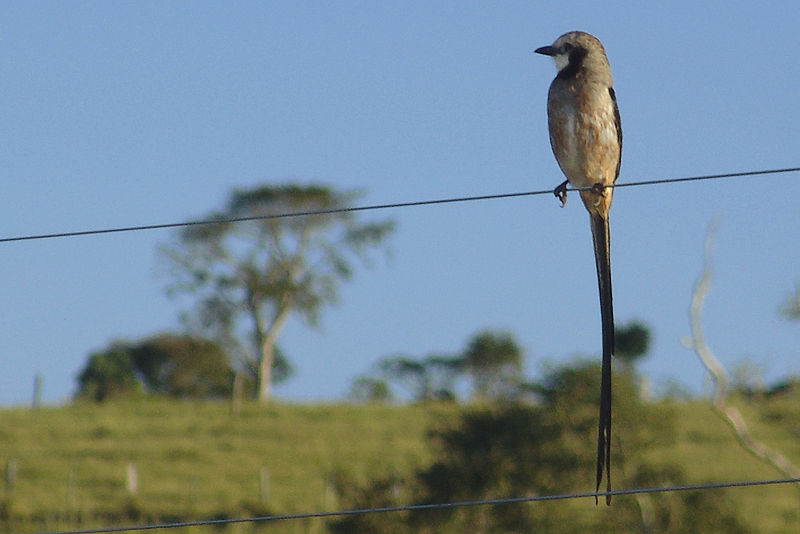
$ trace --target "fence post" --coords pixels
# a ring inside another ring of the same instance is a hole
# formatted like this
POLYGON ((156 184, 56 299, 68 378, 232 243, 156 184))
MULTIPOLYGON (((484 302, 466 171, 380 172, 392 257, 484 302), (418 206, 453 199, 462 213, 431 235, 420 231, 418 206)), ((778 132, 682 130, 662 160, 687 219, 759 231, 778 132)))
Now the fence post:
POLYGON ((328 474, 325 479, 325 486, 323 500, 324 504, 323 505, 326 510, 334 509, 337 505, 337 498, 336 494, 335 483, 332 475, 328 474))
POLYGON ((5 485, 6 497, 12 493, 15 483, 17 474, 17 461, 13 459, 8 460, 6 466, 5 481, 5 485))
POLYGON ((128 493, 132 496, 136 495, 138 488, 138 477, 136 468, 135 464, 131 462, 132 463, 128 463, 126 470, 126 486, 128 493))
POLYGON ((32 407, 35 410, 39 408, 41 404, 42 393, 43 387, 43 377, 41 373, 36 373, 34 380, 34 385, 32 407))
POLYGON ((269 499, 270 481, 269 473, 268 468, 262 467, 260 471, 260 501, 265 508, 268 504, 269 499))
POLYGON ((73 521, 77 521, 78 513, 76 509, 77 497, 76 499, 77 487, 77 473, 74 468, 70 470, 67 489, 67 507, 68 517, 73 521))

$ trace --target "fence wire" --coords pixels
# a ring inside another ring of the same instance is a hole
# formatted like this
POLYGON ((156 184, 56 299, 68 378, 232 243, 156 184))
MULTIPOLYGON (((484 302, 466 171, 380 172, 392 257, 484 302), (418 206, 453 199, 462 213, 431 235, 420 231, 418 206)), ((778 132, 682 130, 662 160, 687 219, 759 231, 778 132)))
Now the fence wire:
POLYGON ((602 497, 607 495, 616 496, 735 488, 800 483, 800 477, 779 479, 703 483, 657 487, 616 490, 608 492, 593 492, 487 499, 481 499, 443 503, 437 503, 354 509, 273 515, 268 516, 202 520, 168 523, 135 525, 79 530, 41 532, 36 534, 100 534, 122 532, 212 526, 224 526, 237 523, 260 523, 320 518, 330 518, 381 513, 392 513, 494 505, 509 505, 514 504, 602 497))
MULTIPOLYGON (((119 227, 50 233, 0 238, 0 243, 98 235, 105 234, 175 228, 193 226, 217 224, 296 217, 397 208, 500 199, 529 196, 549 195, 554 193, 552 189, 533 191, 449 198, 380 204, 361 206, 260 215, 241 217, 212 219, 119 227)), ((800 171, 800 167, 785 168, 672 178, 647 180, 613 184, 605 187, 614 188, 672 184, 678 183, 787 173, 800 171)), ((582 188, 567 188, 566 191, 578 191, 594 189, 591 186, 582 188)))

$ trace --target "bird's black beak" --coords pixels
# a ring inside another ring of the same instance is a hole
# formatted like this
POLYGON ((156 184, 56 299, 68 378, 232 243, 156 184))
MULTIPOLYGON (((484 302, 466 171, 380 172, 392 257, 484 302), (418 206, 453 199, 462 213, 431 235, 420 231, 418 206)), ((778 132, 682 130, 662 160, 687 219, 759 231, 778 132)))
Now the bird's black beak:
POLYGON ((546 55, 548 56, 552 56, 556 55, 555 49, 551 46, 546 46, 538 48, 534 51, 534 52, 538 54, 546 55))

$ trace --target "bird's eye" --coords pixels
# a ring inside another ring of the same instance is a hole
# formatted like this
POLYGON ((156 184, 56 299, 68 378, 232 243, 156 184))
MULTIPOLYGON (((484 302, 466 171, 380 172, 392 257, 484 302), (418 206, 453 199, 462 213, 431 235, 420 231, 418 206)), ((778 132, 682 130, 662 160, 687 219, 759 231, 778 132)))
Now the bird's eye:
POLYGON ((561 48, 562 53, 568 53, 574 48, 572 44, 568 43, 564 43, 561 48))

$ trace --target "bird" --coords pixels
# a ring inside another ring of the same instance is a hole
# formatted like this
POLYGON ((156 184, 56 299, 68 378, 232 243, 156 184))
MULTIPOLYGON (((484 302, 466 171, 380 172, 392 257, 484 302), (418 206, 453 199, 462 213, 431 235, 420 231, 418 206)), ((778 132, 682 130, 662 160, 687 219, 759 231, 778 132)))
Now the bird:
POLYGON ((567 184, 578 190, 590 217, 600 301, 602 332, 602 363, 595 494, 599 493, 605 470, 606 486, 606 505, 611 503, 610 455, 611 449, 611 362, 614 351, 614 327, 610 253, 609 213, 613 195, 613 185, 619 176, 622 147, 622 132, 620 115, 609 62, 603 44, 593 35, 580 31, 572 31, 558 37, 551 45, 538 48, 534 52, 552 57, 558 71, 548 90, 547 109, 550 143, 557 162, 567 180, 554 189, 554 193, 564 207, 567 197, 567 184))

